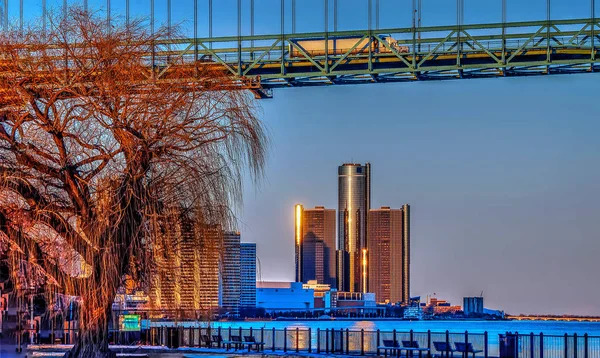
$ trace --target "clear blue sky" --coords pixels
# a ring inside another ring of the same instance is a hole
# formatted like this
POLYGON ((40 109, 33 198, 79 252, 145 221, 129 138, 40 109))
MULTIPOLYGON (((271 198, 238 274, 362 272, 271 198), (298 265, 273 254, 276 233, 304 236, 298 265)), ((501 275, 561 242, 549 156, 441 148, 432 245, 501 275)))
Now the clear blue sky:
MULTIPOLYGON (((264 180, 257 189, 247 180, 245 202, 240 215, 243 240, 257 242, 263 280, 292 280, 294 271, 293 248, 293 204, 337 206, 337 166, 346 161, 373 163, 373 205, 398 207, 406 202, 412 204, 412 295, 435 293, 460 305, 463 295, 479 295, 483 290, 487 307, 504 309, 512 313, 563 313, 600 315, 598 275, 600 271, 600 231, 597 223, 600 216, 600 158, 598 88, 600 74, 563 76, 293 89, 275 91, 275 99, 261 102, 262 116, 272 138, 272 148, 264 180)), ((465 23, 500 22, 500 0, 465 0, 465 23)), ((381 28, 410 26, 410 0, 381 0, 381 28)), ((423 0, 423 25, 451 24, 456 20, 454 0, 423 0)), ((298 31, 319 31, 323 23, 323 0, 298 0, 298 31)), ((508 0, 508 21, 537 20, 545 19, 545 0, 508 0)), ((340 29, 366 28, 366 0, 340 0, 340 29)), ((279 32, 279 0, 256 0, 257 33, 279 32)), ((215 0, 215 35, 236 35, 235 0, 215 0)), ((557 18, 589 17, 590 0, 552 0, 552 15, 557 18)), ((174 0, 174 23, 181 23, 185 32, 191 33, 192 0, 174 0)), ((149 1, 132 1, 132 16, 148 17, 149 1)), ((24 0, 30 16, 41 9, 39 0, 24 0)), ((164 21, 165 0, 156 0, 157 22, 164 21)), ((113 0, 112 11, 123 14, 125 1, 113 0)), ((16 14, 18 1, 9 0, 11 15, 16 14)), ((92 7, 103 7, 104 1, 89 0, 92 7)), ((200 36, 206 35, 206 22, 200 26, 200 36)), ((244 19, 244 33, 249 33, 248 21, 244 19)), ((199 0, 201 9, 205 9, 207 0, 199 0)))

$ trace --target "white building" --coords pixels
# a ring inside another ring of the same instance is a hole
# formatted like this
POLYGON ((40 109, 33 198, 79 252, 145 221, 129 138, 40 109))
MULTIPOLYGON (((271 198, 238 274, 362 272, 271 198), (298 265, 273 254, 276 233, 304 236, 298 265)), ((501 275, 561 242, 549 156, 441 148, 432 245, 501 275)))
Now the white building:
POLYGON ((258 282, 256 291, 257 295, 257 307, 264 308, 267 312, 280 311, 300 311, 309 310, 314 308, 314 289, 303 288, 302 282, 258 282))
POLYGON ((404 319, 415 320, 420 320, 422 317, 422 310, 420 306, 409 306, 405 308, 404 313, 404 319))

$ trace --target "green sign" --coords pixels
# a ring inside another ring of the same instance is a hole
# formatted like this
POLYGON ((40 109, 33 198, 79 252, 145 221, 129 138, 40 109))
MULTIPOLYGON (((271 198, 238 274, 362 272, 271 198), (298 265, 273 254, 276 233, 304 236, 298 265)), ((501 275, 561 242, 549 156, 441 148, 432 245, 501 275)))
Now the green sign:
POLYGON ((120 315, 119 318, 119 323, 120 331, 131 332, 137 332, 141 330, 140 321, 140 315, 128 314, 124 315, 120 315))

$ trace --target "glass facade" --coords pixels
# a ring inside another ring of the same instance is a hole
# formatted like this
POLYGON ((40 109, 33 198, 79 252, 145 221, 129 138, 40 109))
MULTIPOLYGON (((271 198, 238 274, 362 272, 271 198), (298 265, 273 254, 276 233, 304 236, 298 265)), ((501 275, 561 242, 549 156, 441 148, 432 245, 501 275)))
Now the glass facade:
POLYGON ((375 293, 378 302, 388 302, 395 303, 400 302, 409 303, 409 248, 408 244, 409 240, 407 227, 408 221, 409 208, 406 204, 402 209, 392 209, 385 207, 369 211, 368 244, 368 252, 369 292, 375 293))
POLYGON ((368 274, 362 258, 363 252, 367 247, 367 217, 370 207, 371 185, 371 168, 370 163, 363 164, 344 164, 338 168, 338 258, 338 282, 337 286, 339 290, 350 292, 367 292, 368 274))
POLYGON ((6 30, 8 26, 8 0, 0 0, 0 30, 6 30))
POLYGON ((219 262, 222 240, 222 232, 218 226, 196 224, 193 218, 176 210, 173 210, 166 215, 164 220, 161 224, 164 230, 165 240, 157 240, 154 255, 156 262, 157 268, 152 277, 149 296, 152 309, 173 310, 181 310, 183 314, 194 316, 196 311, 211 311, 219 308, 219 262))
POLYGON ((256 307, 256 263, 257 259, 256 250, 256 243, 240 243, 240 275, 241 279, 240 302, 240 308, 252 308, 256 307))
POLYGON ((231 314, 238 314, 239 312, 241 289, 241 268, 240 245, 240 232, 226 232, 223 241, 223 258, 221 278, 221 285, 220 306, 224 312, 228 312, 231 314))
POLYGON ((335 288, 336 286, 336 262, 335 255, 336 249, 335 226, 335 210, 318 206, 313 209, 305 209, 300 205, 296 205, 296 232, 295 236, 296 256, 296 282, 301 282, 305 283, 311 280, 316 280, 321 284, 328 284, 335 288))

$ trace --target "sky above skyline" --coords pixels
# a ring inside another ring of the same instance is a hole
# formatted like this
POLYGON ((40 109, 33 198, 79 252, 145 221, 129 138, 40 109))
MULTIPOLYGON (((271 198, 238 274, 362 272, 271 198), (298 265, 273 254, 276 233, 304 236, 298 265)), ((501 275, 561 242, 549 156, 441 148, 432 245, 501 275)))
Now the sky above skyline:
POLYGON ((276 90, 274 100, 262 101, 263 117, 272 138, 272 148, 265 179, 257 190, 247 181, 241 228, 243 240, 257 242, 263 280, 294 280, 293 207, 297 202, 309 207, 320 205, 337 209, 337 166, 345 162, 372 162, 372 207, 412 205, 411 250, 411 294, 424 296, 434 293, 459 305, 463 296, 484 294, 487 307, 505 310, 512 313, 547 313, 600 314, 594 299, 600 292, 596 276, 599 270, 600 242, 596 221, 600 213, 597 204, 600 199, 600 145, 596 136, 600 127, 593 92, 599 78, 596 74, 526 78, 494 79, 276 90))
MULTIPOLYGON (((582 75, 366 85, 276 90, 274 99, 261 101, 261 117, 269 131, 272 146, 264 178, 257 187, 246 179, 245 200, 240 212, 242 240, 257 242, 262 280, 292 280, 294 276, 293 205, 299 202, 310 208, 319 205, 337 209, 337 167, 345 162, 372 162, 372 207, 412 205, 411 295, 434 294, 461 305, 463 296, 484 294, 486 307, 505 310, 510 313, 600 314, 595 298, 600 295, 597 274, 600 270, 600 236, 597 223, 600 212, 600 151, 597 94, 599 74, 582 75)), ((422 26, 453 24, 456 20, 455 0, 423 0, 422 26)), ((410 0, 381 0, 381 28, 411 26, 410 0)), ((298 0, 298 32, 323 30, 323 0, 298 0)), ((256 0, 256 34, 279 33, 279 0, 256 0)), ((465 0, 465 23, 500 22, 500 1, 465 0)), ((507 0, 508 21, 545 20, 545 0, 507 0)), ((339 29, 366 28, 366 0, 340 0, 339 29)), ((214 0, 214 35, 235 35, 235 0, 214 0)), ((590 0, 552 0, 552 18, 589 18, 590 0)), ((193 33, 191 26, 193 0, 177 0, 172 22, 180 25, 184 35, 193 33)), ((23 0, 28 20, 41 16, 41 0, 23 0)), ((131 1, 132 17, 149 17, 149 1, 131 1)), ((200 14, 199 36, 207 36, 206 0, 199 0, 200 14)), ((157 24, 166 20, 165 1, 156 0, 157 24)), ((249 34, 248 0, 244 0, 243 34, 249 34)), ((123 16, 125 1, 112 0, 112 11, 123 16)), ((18 0, 9 0, 9 13, 13 19, 18 15, 18 0)), ((103 8, 105 1, 89 0, 90 8, 103 8)), ((50 8, 60 6, 63 1, 48 1, 50 8)), ((289 10, 286 16, 286 32, 290 29, 289 10)))

